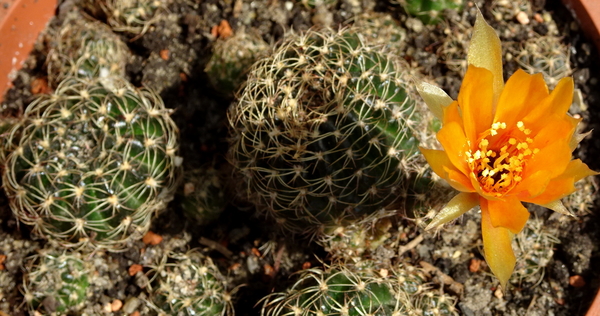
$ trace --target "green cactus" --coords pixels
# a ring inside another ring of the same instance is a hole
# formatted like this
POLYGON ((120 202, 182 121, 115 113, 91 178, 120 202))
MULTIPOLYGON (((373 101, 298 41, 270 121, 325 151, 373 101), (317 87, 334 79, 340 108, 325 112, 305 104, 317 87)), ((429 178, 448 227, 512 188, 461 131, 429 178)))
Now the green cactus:
POLYGON ((409 265, 401 265, 393 269, 382 269, 375 271, 367 267, 348 266, 341 264, 335 264, 324 269, 315 268, 302 271, 298 281, 284 293, 275 293, 263 298, 262 316, 275 316, 292 315, 297 316, 320 315, 338 316, 379 315, 421 315, 425 316, 442 315, 457 315, 454 305, 454 299, 444 294, 434 292, 424 283, 425 275, 421 270, 409 265))
POLYGON ((243 178, 249 199, 273 216, 289 231, 312 232, 324 225, 383 216, 400 193, 405 179, 416 170, 419 157, 414 129, 420 122, 408 88, 409 76, 403 65, 379 47, 369 45, 362 36, 351 29, 336 31, 326 29, 321 31, 310 31, 303 35, 291 34, 271 55, 255 64, 238 101, 229 111, 231 135, 229 158, 243 178))
POLYGON ((65 315, 78 312, 83 308, 88 297, 91 293, 90 276, 93 270, 93 266, 81 257, 80 253, 60 253, 47 249, 27 259, 26 266, 26 272, 23 281, 24 296, 29 309, 32 313, 51 315, 65 315))
POLYGON ((528 220, 523 230, 518 234, 513 242, 513 249, 516 249, 517 262, 513 273, 511 277, 510 282, 514 284, 519 284, 523 282, 538 284, 542 281, 544 274, 545 268, 552 259, 554 252, 553 250, 555 245, 560 242, 557 236, 558 231, 550 226, 541 219, 537 218, 533 218, 528 220))
POLYGON ((399 55, 403 54, 406 49, 406 43, 407 34, 405 29, 401 27, 398 23, 389 13, 373 12, 368 12, 355 16, 352 20, 354 28, 361 30, 361 33, 371 44, 385 46, 389 51, 399 55))
POLYGON ((256 33, 239 30, 232 36, 226 39, 218 39, 214 45, 212 56, 205 69, 211 84, 218 91, 227 95, 233 95, 245 80, 249 69, 252 65, 269 47, 267 43, 256 33))
POLYGON ((65 246, 79 246, 86 245, 117 250, 129 241, 141 238, 149 226, 151 217, 164 208, 173 195, 179 173, 180 159, 177 155, 178 147, 178 130, 159 96, 148 90, 135 90, 123 79, 116 77, 89 81, 73 78, 63 81, 53 95, 40 97, 28 107, 21 122, 13 128, 8 136, 9 152, 3 170, 3 183, 15 217, 25 224, 33 226, 34 233, 45 238, 55 239, 65 246))
POLYGON ((152 305, 159 315, 200 316, 234 315, 231 295, 227 290, 224 278, 210 258, 203 256, 200 252, 193 250, 186 253, 172 253, 164 257, 162 262, 150 272, 155 274, 155 281, 156 285, 152 297, 152 305))
POLYGON ((210 164, 184 173, 184 184, 180 194, 181 206, 186 216, 201 225, 207 225, 218 217, 227 204, 226 189, 218 170, 210 164))
POLYGON ((90 21, 83 17, 76 9, 68 14, 61 28, 52 35, 52 48, 48 55, 48 66, 49 82, 51 86, 55 87, 68 76, 75 76, 83 78, 105 77, 111 75, 124 76, 129 52, 125 43, 104 24, 96 21, 90 21))
POLYGON ((400 3, 409 14, 418 18, 425 24, 435 24, 441 21, 443 10, 450 9, 461 9, 463 5, 463 0, 401 0, 400 3))

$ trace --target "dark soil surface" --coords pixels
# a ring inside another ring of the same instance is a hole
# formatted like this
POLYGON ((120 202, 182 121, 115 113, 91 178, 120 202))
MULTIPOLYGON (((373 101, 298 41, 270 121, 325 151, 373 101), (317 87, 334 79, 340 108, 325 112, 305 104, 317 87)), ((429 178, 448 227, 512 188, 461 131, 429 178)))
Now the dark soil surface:
MULTIPOLYGON (((233 32, 256 32, 269 45, 276 45, 286 33, 323 25, 335 28, 347 25, 362 12, 378 12, 388 14, 405 32, 406 38, 395 53, 408 62, 417 74, 439 85, 455 99, 466 67, 463 61, 478 5, 489 24, 497 30, 503 43, 505 79, 526 63, 538 70, 539 63, 522 61, 519 57, 528 40, 536 42, 552 41, 554 55, 539 53, 543 62, 565 60, 567 69, 565 75, 572 75, 584 101, 574 103, 570 114, 583 117, 584 130, 595 130, 573 154, 595 170, 600 170, 600 138, 594 134, 600 129, 600 55, 582 33, 576 22, 560 1, 476 1, 466 3, 463 11, 446 11, 446 20, 436 25, 425 25, 405 13, 396 1, 342 0, 314 8, 295 1, 271 0, 170 0, 143 33, 122 31, 117 32, 133 54, 126 67, 126 76, 136 86, 145 85, 159 92, 167 107, 174 109, 173 117, 180 130, 180 141, 185 170, 193 170, 210 163, 227 169, 227 109, 235 97, 214 88, 204 70, 210 58, 219 33, 214 27, 227 20, 233 32), (526 25, 516 17, 520 10, 530 21, 526 25)), ((544 249, 528 254, 541 262, 538 270, 518 276, 504 293, 498 290, 498 283, 482 260, 482 246, 478 212, 470 212, 438 233, 426 232, 414 225, 414 220, 400 216, 393 219, 388 244, 405 245, 414 240, 420 240, 402 253, 392 255, 394 262, 429 263, 464 286, 462 292, 455 292, 434 278, 431 283, 457 298, 457 311, 462 315, 584 315, 600 285, 600 217, 595 178, 581 185, 582 191, 566 201, 577 218, 566 218, 540 207, 531 206, 533 234, 540 237, 523 243, 525 249, 544 249), (575 278, 583 279, 583 284, 574 282, 575 278)), ((124 252, 101 254, 111 269, 105 277, 114 282, 111 288, 90 298, 88 310, 91 314, 126 315, 125 311, 105 312, 106 305, 116 299, 126 302, 146 297, 138 276, 131 276, 126 272, 132 264, 141 262, 156 249, 183 239, 181 249, 201 248, 210 255, 230 281, 231 290, 240 284, 233 298, 236 315, 260 315, 260 298, 274 291, 283 291, 294 280, 291 274, 307 266, 318 266, 329 257, 323 248, 310 240, 282 233, 270 219, 256 215, 253 206, 238 198, 238 194, 228 192, 228 204, 217 220, 203 227, 185 217, 179 195, 153 222, 152 231, 164 237, 165 241, 157 246, 147 246, 138 241, 124 252)), ((13 285, 0 299, 0 311, 14 316, 27 314, 19 288, 23 272, 18 262, 44 240, 33 241, 27 226, 18 225, 3 194, 0 198, 0 237, 13 245, 0 247, 0 254, 9 255, 10 263, 6 261, 6 280, 13 280, 13 285), (27 245, 14 246, 14 241, 25 241, 27 245)), ((47 77, 46 56, 53 42, 49 31, 41 39, 5 97, 1 108, 3 116, 18 116, 36 96, 31 91, 32 80, 47 77)), ((68 11, 79 7, 84 15, 109 24, 109 17, 93 9, 99 3, 67 0, 62 2, 48 29, 59 29, 68 11)), ((144 308, 137 309, 144 316, 144 308)))

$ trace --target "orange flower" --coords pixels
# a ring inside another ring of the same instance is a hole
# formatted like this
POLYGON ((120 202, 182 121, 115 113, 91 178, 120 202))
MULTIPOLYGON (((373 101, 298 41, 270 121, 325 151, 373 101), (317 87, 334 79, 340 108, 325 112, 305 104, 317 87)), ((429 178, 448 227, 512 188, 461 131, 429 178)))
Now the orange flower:
POLYGON ((503 79, 500 41, 496 34, 479 13, 475 25, 468 56, 468 68, 456 102, 437 87, 424 83, 418 84, 419 92, 434 114, 441 120, 443 126, 436 136, 445 150, 420 149, 433 171, 461 193, 454 197, 434 218, 426 229, 437 227, 454 219, 480 204, 482 219, 482 234, 486 261, 505 289, 516 262, 511 245, 512 236, 522 230, 530 214, 521 202, 534 203, 570 215, 560 200, 575 191, 574 183, 587 176, 597 174, 579 160, 571 160, 572 151, 587 134, 577 134, 576 129, 580 119, 576 119, 567 114, 573 98, 573 78, 563 78, 550 94, 541 74, 530 75, 521 70, 516 71, 504 85, 503 79))

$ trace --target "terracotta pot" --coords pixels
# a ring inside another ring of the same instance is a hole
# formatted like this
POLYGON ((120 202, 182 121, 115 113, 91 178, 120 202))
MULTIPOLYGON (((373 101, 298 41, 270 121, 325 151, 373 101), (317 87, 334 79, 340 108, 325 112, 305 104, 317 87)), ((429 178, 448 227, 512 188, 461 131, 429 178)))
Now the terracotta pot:
POLYGON ((574 13, 580 23, 583 30, 600 51, 600 1, 596 0, 562 0, 566 7, 574 13))
POLYGON ((600 290, 599 290, 587 313, 586 316, 600 316, 600 290))
POLYGON ((16 71, 21 67, 24 60, 28 57, 39 34, 46 26, 50 18, 54 16, 57 5, 57 0, 1 0, 0 6, 0 102, 3 98, 5 93, 10 87, 16 71))

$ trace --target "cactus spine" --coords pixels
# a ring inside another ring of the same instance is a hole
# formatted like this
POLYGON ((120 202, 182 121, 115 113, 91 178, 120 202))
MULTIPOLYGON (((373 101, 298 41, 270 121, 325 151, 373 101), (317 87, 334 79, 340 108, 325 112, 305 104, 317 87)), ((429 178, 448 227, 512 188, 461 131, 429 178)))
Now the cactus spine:
POLYGON ((232 136, 230 150, 230 159, 243 177, 249 197, 261 208, 265 209, 289 230, 302 231, 341 221, 363 219, 369 216, 377 216, 394 202, 406 178, 415 170, 415 161, 418 157, 417 142, 413 129, 419 120, 407 89, 408 75, 400 62, 381 51, 381 47, 369 45, 362 36, 350 29, 335 31, 325 29, 321 31, 310 31, 303 35, 291 34, 271 56, 263 59, 255 64, 239 100, 231 109, 229 115, 232 136))
POLYGON ((233 315, 233 308, 230 294, 227 290, 224 278, 210 258, 204 256, 197 251, 193 250, 186 253, 172 253, 163 258, 163 262, 154 269, 153 273, 156 273, 156 280, 157 286, 153 294, 153 304, 159 315, 208 316, 220 316, 233 315))
POLYGON ((431 291, 424 282, 425 276, 422 271, 409 265, 402 265, 393 269, 383 269, 376 271, 368 267, 347 266, 336 264, 325 269, 315 268, 303 271, 295 284, 284 293, 275 293, 268 296, 263 300, 262 316, 275 316, 292 315, 297 316, 320 315, 389 315, 393 316, 400 315, 456 315, 454 300, 449 296, 431 291))
POLYGON ((45 238, 55 239, 65 246, 87 245, 117 250, 130 240, 141 238, 148 228, 152 215, 163 209, 171 198, 176 184, 180 161, 176 155, 178 150, 178 132, 160 98, 148 90, 135 91, 124 79, 116 77, 91 80, 69 79, 62 82, 53 95, 39 98, 28 107, 21 122, 13 128, 8 136, 9 154, 4 164, 3 181, 14 215, 22 222, 32 226, 35 233, 45 238))

